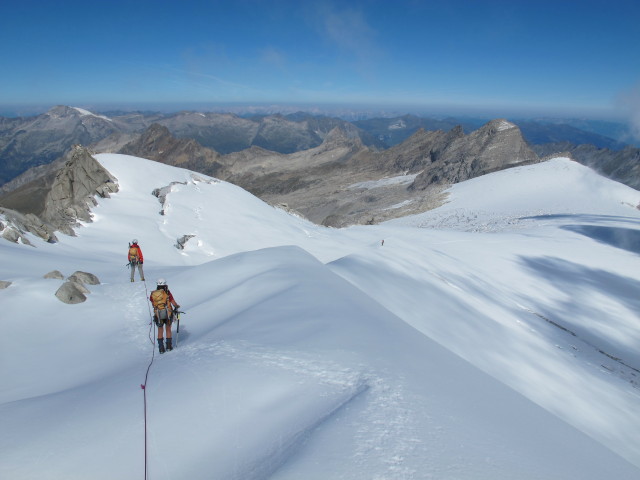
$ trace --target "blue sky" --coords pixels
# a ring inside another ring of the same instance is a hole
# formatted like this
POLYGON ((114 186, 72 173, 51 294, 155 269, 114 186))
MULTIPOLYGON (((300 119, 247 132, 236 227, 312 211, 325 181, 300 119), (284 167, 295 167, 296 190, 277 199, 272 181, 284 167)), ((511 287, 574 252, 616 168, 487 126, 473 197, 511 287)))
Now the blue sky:
POLYGON ((563 0, 349 1, 232 0, 228 1, 3 0, 0 18, 1 71, 0 78, 0 105, 142 106, 147 105, 272 104, 384 106, 401 110, 482 111, 509 114, 518 111, 536 114, 634 115, 640 105, 640 3, 636 0, 563 0))

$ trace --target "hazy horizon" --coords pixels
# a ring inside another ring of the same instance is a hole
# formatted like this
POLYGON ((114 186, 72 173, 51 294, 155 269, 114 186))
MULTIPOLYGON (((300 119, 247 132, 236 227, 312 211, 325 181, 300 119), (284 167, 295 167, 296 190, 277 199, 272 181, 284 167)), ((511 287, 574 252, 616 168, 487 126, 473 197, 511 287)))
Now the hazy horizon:
POLYGON ((0 83, 0 105, 5 113, 41 112, 59 104, 101 111, 117 109, 146 110, 210 109, 214 106, 295 106, 302 110, 327 111, 328 106, 424 115, 467 115, 499 118, 534 117, 558 117, 626 120, 636 138, 640 138, 640 64, 633 55, 633 46, 640 45, 640 30, 636 26, 640 4, 632 0, 585 0, 577 3, 545 0, 509 2, 501 0, 443 2, 362 0, 299 2, 291 0, 257 0, 176 2, 151 0, 97 2, 28 0, 8 2, 0 19, 0 42, 5 45, 0 83))
POLYGON ((302 112, 318 115, 359 117, 366 118, 412 115, 428 118, 458 117, 463 118, 508 118, 531 119, 543 118, 562 119, 583 119, 595 121, 604 121, 629 125, 628 117, 610 111, 546 109, 536 108, 448 105, 359 104, 355 103, 332 104, 292 103, 262 103, 258 102, 230 103, 190 102, 92 103, 72 104, 57 103, 45 104, 0 104, 0 116, 7 118, 36 116, 44 113, 57 106, 75 107, 85 109, 94 113, 117 112, 156 112, 166 114, 176 113, 182 111, 194 111, 206 113, 232 113, 240 115, 263 114, 287 114, 302 112))

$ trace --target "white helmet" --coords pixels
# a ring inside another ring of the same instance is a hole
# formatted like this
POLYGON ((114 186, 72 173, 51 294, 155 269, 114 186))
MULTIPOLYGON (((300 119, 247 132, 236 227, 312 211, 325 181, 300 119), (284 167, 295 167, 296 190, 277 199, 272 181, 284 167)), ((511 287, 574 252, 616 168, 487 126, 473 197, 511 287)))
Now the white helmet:
POLYGON ((137 239, 133 239, 132 242, 132 244, 137 244, 138 242, 138 240, 137 239))
POLYGON ((166 280, 162 278, 161 278, 157 280, 157 286, 166 286, 166 280))

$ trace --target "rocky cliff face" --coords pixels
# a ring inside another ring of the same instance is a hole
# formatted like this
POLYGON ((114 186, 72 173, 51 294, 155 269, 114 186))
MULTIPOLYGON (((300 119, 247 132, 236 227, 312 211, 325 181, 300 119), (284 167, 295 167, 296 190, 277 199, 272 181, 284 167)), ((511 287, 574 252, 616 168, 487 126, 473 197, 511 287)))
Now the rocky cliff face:
POLYGON ((444 152, 456 141, 465 137, 462 127, 458 126, 447 132, 441 130, 431 131, 419 130, 402 143, 380 153, 380 162, 383 169, 389 169, 393 171, 400 171, 408 173, 419 173, 441 159, 444 152))
POLYGON ((132 155, 192 170, 212 176, 217 176, 223 167, 220 162, 221 156, 218 152, 202 146, 195 139, 178 139, 171 134, 168 128, 159 124, 153 124, 138 138, 121 148, 120 153, 132 155))
POLYGON ((30 243, 24 234, 29 232, 49 242, 57 242, 56 230, 69 235, 74 235, 74 227, 78 226, 78 221, 91 222, 91 209, 96 203, 94 196, 107 197, 118 190, 117 180, 94 159, 86 148, 76 145, 64 158, 65 164, 55 172, 26 183, 8 194, 0 197, 0 216, 5 221, 0 221, 0 229, 2 237, 12 242, 30 243))
POLYGON ((107 197, 118 190, 117 180, 93 158, 87 149, 79 145, 74 147, 68 155, 65 165, 57 174, 49 192, 46 197, 44 209, 40 215, 43 220, 57 230, 69 235, 74 235, 73 228, 79 225, 78 221, 91 222, 91 209, 96 203, 94 196, 107 197))
POLYGON ((426 164, 423 172, 419 174, 411 186, 412 189, 423 190, 433 184, 451 184, 510 167, 538 162, 539 158, 527 144, 524 140, 518 127, 508 121, 499 119, 491 121, 479 129, 466 136, 457 135, 448 142, 440 143, 436 154, 431 155, 431 164, 426 164))
POLYGON ((0 207, 0 237, 6 240, 16 243, 21 243, 27 245, 33 245, 24 234, 28 232, 50 243, 55 243, 57 240, 53 227, 47 224, 34 214, 25 214, 12 210, 0 207))

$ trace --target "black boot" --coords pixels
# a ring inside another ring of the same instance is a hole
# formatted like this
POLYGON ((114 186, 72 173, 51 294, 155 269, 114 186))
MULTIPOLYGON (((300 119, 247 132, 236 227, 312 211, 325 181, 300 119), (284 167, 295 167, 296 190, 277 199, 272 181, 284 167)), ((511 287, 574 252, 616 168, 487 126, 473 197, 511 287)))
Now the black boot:
POLYGON ((166 341, 166 349, 167 351, 171 351, 172 349, 172 340, 171 338, 167 338, 166 341))
POLYGON ((165 353, 165 347, 163 341, 163 339, 157 339, 158 343, 159 353, 161 354, 165 353))

